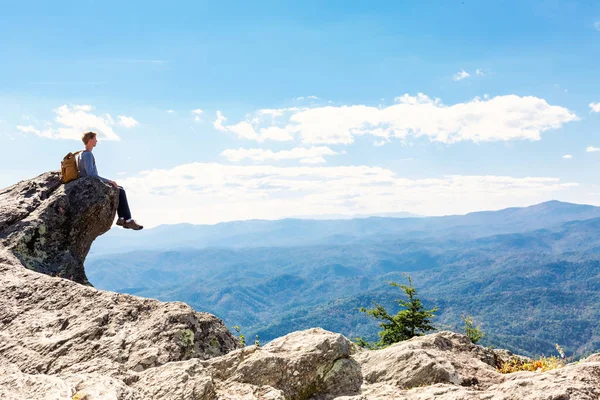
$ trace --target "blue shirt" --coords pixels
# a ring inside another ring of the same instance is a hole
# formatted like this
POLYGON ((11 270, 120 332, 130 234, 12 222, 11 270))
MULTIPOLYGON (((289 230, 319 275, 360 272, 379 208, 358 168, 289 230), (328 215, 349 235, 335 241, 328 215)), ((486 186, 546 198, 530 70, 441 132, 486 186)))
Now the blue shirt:
POLYGON ((78 165, 79 173, 80 177, 93 176, 97 177, 103 180, 108 180, 99 176, 96 166, 95 159, 92 152, 86 150, 82 152, 78 160, 78 165))

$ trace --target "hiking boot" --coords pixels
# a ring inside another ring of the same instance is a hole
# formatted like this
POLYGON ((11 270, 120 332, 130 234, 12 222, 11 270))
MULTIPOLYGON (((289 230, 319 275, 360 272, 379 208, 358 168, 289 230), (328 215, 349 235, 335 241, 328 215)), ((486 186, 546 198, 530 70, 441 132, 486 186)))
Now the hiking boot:
POLYGON ((116 223, 117 226, 123 226, 125 222, 125 219, 123 218, 118 218, 117 222, 116 223))
POLYGON ((135 220, 131 219, 130 221, 125 221, 123 225, 123 228, 136 230, 140 230, 143 229, 143 226, 138 224, 135 220))

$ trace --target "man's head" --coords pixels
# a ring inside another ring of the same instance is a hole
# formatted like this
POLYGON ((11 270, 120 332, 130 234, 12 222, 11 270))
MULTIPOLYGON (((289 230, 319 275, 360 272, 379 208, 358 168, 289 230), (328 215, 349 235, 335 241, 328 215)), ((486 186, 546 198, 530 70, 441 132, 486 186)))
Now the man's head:
POLYGON ((83 133, 82 140, 84 144, 87 149, 90 149, 96 146, 97 140, 97 134, 94 132, 89 132, 83 133))

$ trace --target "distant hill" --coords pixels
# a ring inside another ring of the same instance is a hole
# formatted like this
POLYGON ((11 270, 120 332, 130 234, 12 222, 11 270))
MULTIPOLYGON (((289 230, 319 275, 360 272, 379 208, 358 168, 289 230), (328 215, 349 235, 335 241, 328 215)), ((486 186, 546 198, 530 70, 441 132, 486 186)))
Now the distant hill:
POLYGON ((254 220, 230 222, 213 225, 195 225, 187 224, 163 225, 138 232, 134 235, 117 227, 96 240, 92 248, 90 258, 103 254, 125 252, 137 250, 168 250, 188 248, 224 247, 232 248, 288 246, 323 244, 345 244, 359 242, 370 236, 392 235, 396 237, 413 238, 443 237, 447 235, 465 237, 479 237, 505 233, 515 233, 554 227, 564 222, 600 217, 600 207, 567 203, 556 201, 551 201, 524 208, 512 208, 496 211, 475 212, 470 214, 438 217, 416 217, 408 218, 374 217, 334 220, 289 219, 271 221, 267 220, 254 220))
MULTIPOLYGON (((358 307, 369 306, 373 299, 393 308, 400 291, 387 285, 390 280, 402 281, 402 272, 410 272, 427 305, 440 305, 441 313, 437 320, 438 325, 456 329, 460 324, 460 315, 467 313, 483 324, 486 335, 484 343, 527 354, 553 353, 556 342, 577 355, 600 348, 600 263, 600 217, 585 219, 598 213, 598 207, 549 202, 530 207, 447 217, 412 219, 372 218, 348 221, 334 221, 319 243, 282 246, 216 247, 133 252, 124 254, 98 256, 87 262, 88 277, 96 287, 167 300, 182 300, 199 310, 215 313, 230 325, 240 325, 248 338, 257 334, 265 341, 292 331, 318 325, 350 337, 363 336, 374 339, 377 329, 376 322, 358 313, 358 307), (403 231, 398 228, 397 222, 415 227, 417 222, 437 227, 438 231, 413 230, 403 231)), ((219 228, 232 227, 240 237, 250 238, 249 230, 260 227, 274 243, 276 228, 295 226, 300 232, 295 237, 304 238, 323 221, 286 220, 282 221, 255 221, 224 224, 219 228)))

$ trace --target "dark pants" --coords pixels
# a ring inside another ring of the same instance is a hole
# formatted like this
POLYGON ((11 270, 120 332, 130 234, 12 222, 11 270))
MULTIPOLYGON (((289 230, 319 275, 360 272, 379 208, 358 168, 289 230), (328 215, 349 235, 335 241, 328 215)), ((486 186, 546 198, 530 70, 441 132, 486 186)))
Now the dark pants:
POLYGON ((125 190, 121 187, 119 185, 119 200, 117 213, 119 218, 123 218, 127 220, 131 219, 131 214, 128 203, 125 190))

